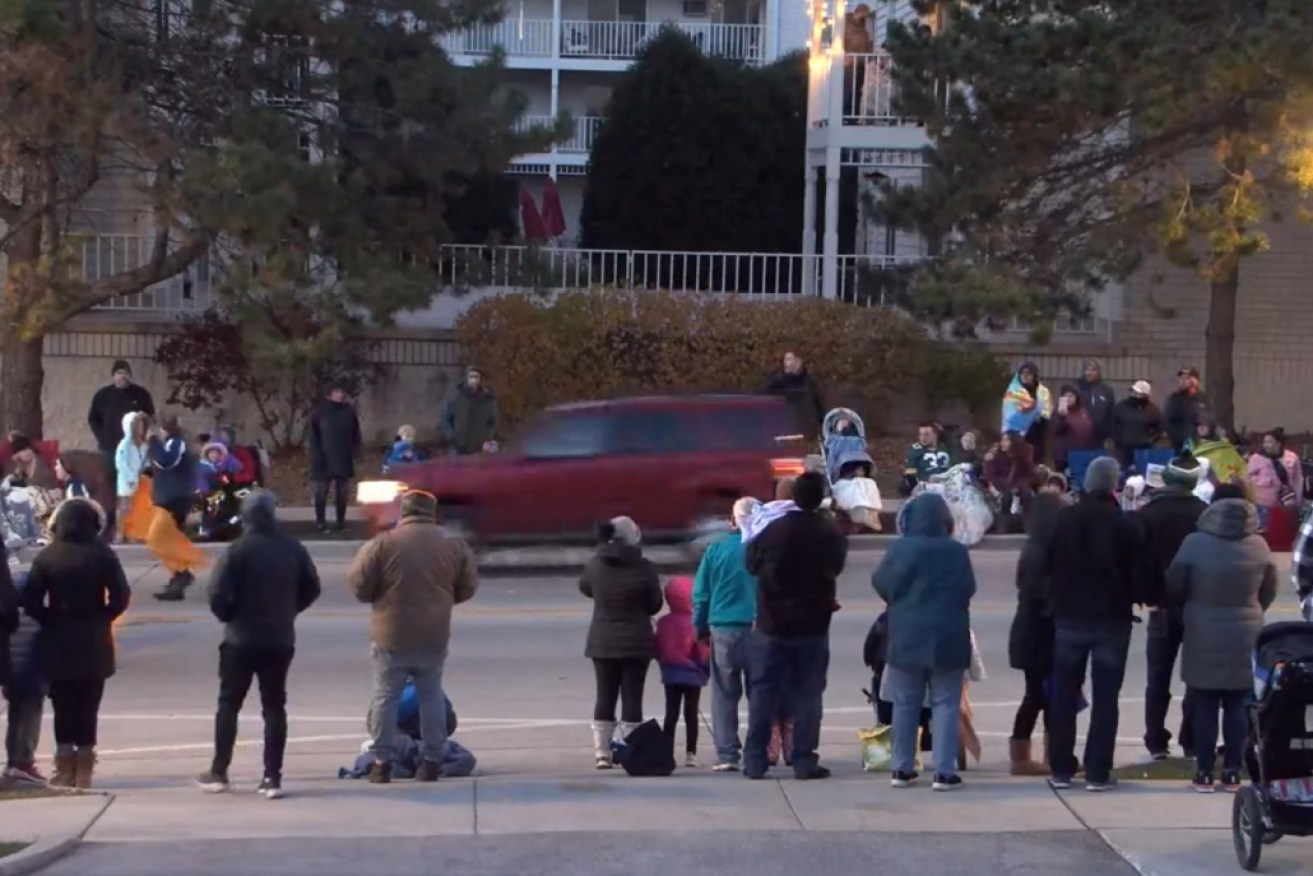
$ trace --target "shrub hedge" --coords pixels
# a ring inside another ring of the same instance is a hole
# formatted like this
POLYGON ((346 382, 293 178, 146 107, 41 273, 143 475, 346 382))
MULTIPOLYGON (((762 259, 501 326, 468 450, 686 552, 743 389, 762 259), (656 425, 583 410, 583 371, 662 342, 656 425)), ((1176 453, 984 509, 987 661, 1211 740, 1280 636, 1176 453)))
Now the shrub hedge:
POLYGON ((501 295, 479 302, 462 315, 455 326, 457 338, 467 356, 487 372, 506 432, 548 405, 583 399, 607 398, 643 392, 758 391, 785 351, 798 351, 824 389, 828 403, 854 405, 876 433, 888 403, 920 370, 928 344, 924 329, 896 312, 811 298, 765 303, 729 297, 632 290, 595 289, 562 293, 549 300, 518 294, 501 295))

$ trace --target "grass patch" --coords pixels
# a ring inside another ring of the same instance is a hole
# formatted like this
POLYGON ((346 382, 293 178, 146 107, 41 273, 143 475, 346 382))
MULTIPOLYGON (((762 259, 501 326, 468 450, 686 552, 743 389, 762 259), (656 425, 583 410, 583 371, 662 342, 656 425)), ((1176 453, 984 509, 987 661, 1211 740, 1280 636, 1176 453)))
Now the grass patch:
POLYGON ((1113 775, 1122 780, 1147 781, 1174 781, 1187 782, 1193 779, 1196 771, 1196 764, 1193 759, 1175 757, 1162 760, 1120 767, 1113 770, 1113 775))
POLYGON ((57 797, 70 796, 76 793, 71 790, 15 783, 4 779, 0 779, 0 801, 38 799, 57 797))
POLYGON ((30 845, 29 843, 15 842, 0 842, 0 859, 12 855, 25 849, 30 845))

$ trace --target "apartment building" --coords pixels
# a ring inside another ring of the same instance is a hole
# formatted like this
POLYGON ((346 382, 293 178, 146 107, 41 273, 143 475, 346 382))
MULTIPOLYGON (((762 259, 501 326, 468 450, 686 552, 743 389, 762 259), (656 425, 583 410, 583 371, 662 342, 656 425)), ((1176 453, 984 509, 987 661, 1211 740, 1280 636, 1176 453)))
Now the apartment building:
POLYGON ((629 68, 643 46, 665 26, 678 27, 709 53, 756 64, 767 63, 806 46, 810 26, 806 0, 521 0, 506 0, 502 22, 479 26, 444 37, 444 46, 458 64, 476 64, 500 46, 506 52, 507 82, 527 97, 529 106, 522 125, 551 125, 561 112, 569 113, 574 123, 573 135, 546 152, 521 156, 510 169, 540 205, 546 180, 556 180, 566 221, 561 243, 576 241, 589 155, 619 74, 629 68))

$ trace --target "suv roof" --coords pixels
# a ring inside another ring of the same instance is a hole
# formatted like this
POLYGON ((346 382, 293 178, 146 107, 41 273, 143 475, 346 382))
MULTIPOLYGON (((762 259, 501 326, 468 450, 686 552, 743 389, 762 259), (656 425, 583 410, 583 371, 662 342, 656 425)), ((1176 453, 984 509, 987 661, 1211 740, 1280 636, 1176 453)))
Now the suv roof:
POLYGON ((705 406, 713 405, 758 406, 783 405, 785 401, 776 396, 742 393, 699 393, 686 395, 672 394, 635 396, 604 400, 583 401, 552 406, 547 411, 556 412, 567 412, 613 408, 647 408, 705 406))

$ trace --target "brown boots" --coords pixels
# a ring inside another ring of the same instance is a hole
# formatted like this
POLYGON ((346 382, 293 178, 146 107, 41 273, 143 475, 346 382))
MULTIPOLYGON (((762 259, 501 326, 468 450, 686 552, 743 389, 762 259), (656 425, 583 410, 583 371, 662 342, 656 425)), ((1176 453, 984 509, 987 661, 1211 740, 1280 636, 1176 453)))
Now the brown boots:
POLYGON ((49 787, 60 788, 92 789, 93 777, 96 760, 94 748, 83 748, 74 750, 58 750, 54 758, 54 771, 49 783, 49 787))
POLYGON ((1012 739, 1010 744, 1011 776, 1048 776, 1048 768, 1032 759, 1032 744, 1029 739, 1023 740, 1012 739))

